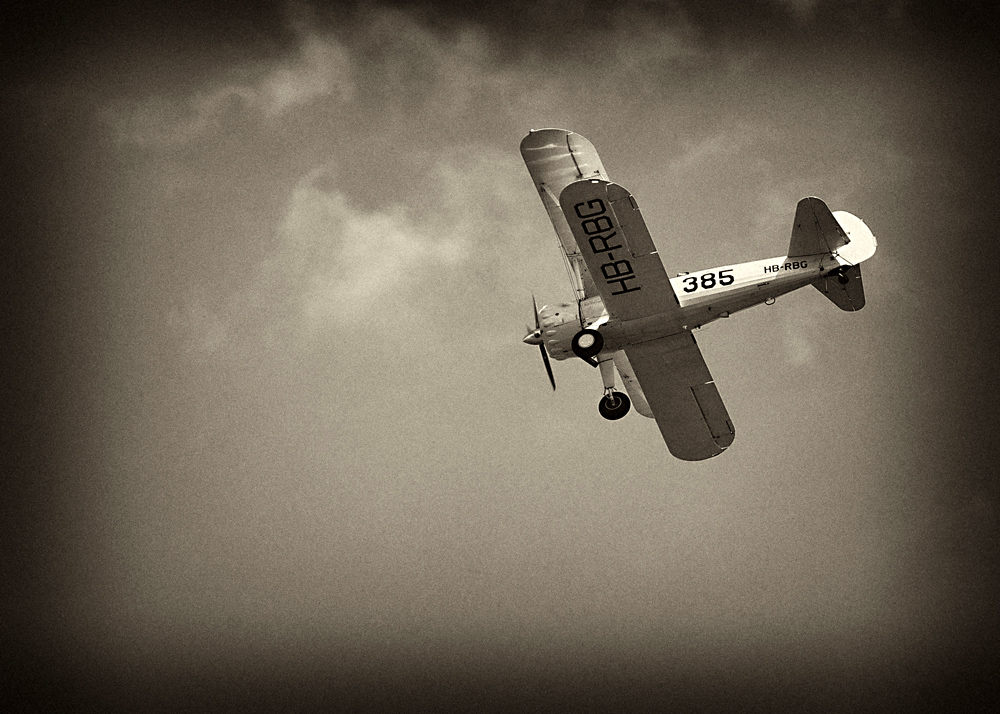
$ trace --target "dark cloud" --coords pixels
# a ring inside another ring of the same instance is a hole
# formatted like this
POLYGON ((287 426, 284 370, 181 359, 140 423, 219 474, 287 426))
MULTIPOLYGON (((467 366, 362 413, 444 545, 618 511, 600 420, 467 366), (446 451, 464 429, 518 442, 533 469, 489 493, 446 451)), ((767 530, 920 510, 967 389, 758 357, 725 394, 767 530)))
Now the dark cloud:
MULTIPOLYGON (((682 30, 711 48, 775 47, 785 51, 796 46, 815 51, 868 45, 870 49, 904 54, 944 51, 970 58, 990 47, 989 3, 862 2, 849 3, 821 0, 764 0, 718 3, 643 0, 618 2, 545 0, 541 2, 473 3, 402 0, 377 4, 354 2, 279 3, 273 2, 172 3, 150 0, 133 4, 79 3, 69 7, 55 3, 19 3, 5 10, 5 72, 16 74, 65 73, 68 63, 91 62, 100 57, 115 63, 123 78, 138 77, 129 61, 139 47, 153 63, 172 62, 196 79, 214 69, 203 65, 237 60, 250 51, 262 58, 286 51, 294 41, 293 18, 305 14, 329 28, 347 33, 379 11, 394 10, 419 19, 429 30, 447 36, 473 25, 487 31, 495 41, 501 57, 532 53, 596 62, 623 36, 653 28, 682 30)), ((155 66, 146 66, 144 76, 155 72, 155 66)))
POLYGON ((19 2, 5 8, 4 39, 4 73, 8 76, 54 78, 65 77, 84 67, 100 63, 109 63, 125 83, 143 78, 163 81, 167 76, 156 73, 156 64, 167 62, 178 65, 193 79, 216 70, 206 65, 206 61, 224 62, 252 47, 253 52, 264 54, 282 48, 282 39, 290 39, 285 32, 285 4, 272 2, 173 3, 148 0, 136 3, 83 2, 69 6, 53 2, 19 2), (140 73, 134 63, 139 50, 146 65, 140 73))

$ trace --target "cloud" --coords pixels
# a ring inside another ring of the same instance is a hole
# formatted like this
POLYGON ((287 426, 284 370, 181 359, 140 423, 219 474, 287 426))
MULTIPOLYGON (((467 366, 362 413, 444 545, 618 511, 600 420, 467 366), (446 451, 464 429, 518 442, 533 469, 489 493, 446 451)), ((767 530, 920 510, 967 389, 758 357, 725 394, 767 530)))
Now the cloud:
POLYGON ((301 315, 311 329, 323 323, 348 324, 365 317, 374 317, 386 298, 395 296, 392 309, 405 312, 409 309, 401 297, 417 276, 427 270, 452 266, 463 258, 465 250, 464 240, 456 234, 435 231, 411 209, 400 203, 372 210, 357 208, 339 189, 327 187, 331 184, 330 167, 320 167, 305 175, 295 188, 278 231, 280 248, 267 262, 268 271, 275 271, 288 281, 300 304, 301 315))
POLYGON ((391 331, 398 341, 398 330, 408 325, 421 325, 423 330, 439 330, 436 340, 497 340, 497 326, 513 319, 519 330, 522 312, 511 318, 510 305, 530 305, 530 289, 551 282, 561 285, 563 278, 556 240, 515 153, 474 145, 442 153, 422 168, 412 167, 414 192, 390 202, 368 206, 347 194, 337 173, 335 159, 304 174, 293 188, 276 231, 276 249, 259 265, 259 282, 251 290, 253 300, 285 304, 280 319, 291 319, 300 338, 363 324, 368 337, 391 331), (460 337, 445 326, 465 324, 460 337))
POLYGON ((254 91, 255 105, 268 116, 278 115, 292 107, 305 104, 317 98, 332 96, 344 102, 351 101, 354 91, 351 61, 346 48, 331 38, 308 34, 302 37, 298 55, 289 63, 275 68, 265 75, 254 91))
POLYGON ((362 9, 330 22, 325 13, 303 4, 292 4, 286 21, 297 40, 292 56, 272 62, 231 67, 214 83, 186 97, 154 96, 138 100, 118 100, 103 113, 121 143, 151 147, 183 145, 211 134, 236 116, 246 115, 272 119, 321 100, 350 106, 357 112, 376 111, 381 117, 421 124, 466 123, 472 117, 516 115, 525 119, 551 114, 554 104, 578 105, 581 89, 604 96, 629 81, 638 97, 659 91, 674 62, 688 63, 705 52, 698 44, 694 28, 677 18, 665 27, 663 18, 652 13, 647 24, 613 23, 601 37, 609 60, 582 63, 576 55, 544 59, 536 50, 510 55, 507 39, 494 28, 459 19, 447 32, 428 24, 412 13, 384 8, 362 9))
POLYGON ((142 100, 121 100, 104 109, 103 118, 112 127, 119 142, 149 147, 166 147, 186 144, 209 134, 225 121, 229 113, 243 108, 269 119, 277 117, 296 107, 302 106, 321 98, 331 98, 342 103, 351 102, 355 92, 351 60, 346 48, 331 37, 321 37, 313 31, 300 29, 298 46, 295 55, 258 72, 259 76, 251 81, 231 83, 197 92, 186 99, 179 100, 158 96, 142 100))

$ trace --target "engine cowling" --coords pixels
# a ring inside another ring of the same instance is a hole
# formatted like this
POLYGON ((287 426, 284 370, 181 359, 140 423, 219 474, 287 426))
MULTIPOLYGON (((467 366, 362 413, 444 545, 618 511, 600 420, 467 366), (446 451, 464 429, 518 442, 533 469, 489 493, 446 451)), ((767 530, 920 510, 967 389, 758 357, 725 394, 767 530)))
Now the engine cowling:
POLYGON ((560 303, 553 305, 546 305, 539 312, 539 320, 546 349, 552 358, 558 360, 564 360, 575 356, 571 346, 573 338, 582 328, 579 313, 578 305, 574 303, 560 303))

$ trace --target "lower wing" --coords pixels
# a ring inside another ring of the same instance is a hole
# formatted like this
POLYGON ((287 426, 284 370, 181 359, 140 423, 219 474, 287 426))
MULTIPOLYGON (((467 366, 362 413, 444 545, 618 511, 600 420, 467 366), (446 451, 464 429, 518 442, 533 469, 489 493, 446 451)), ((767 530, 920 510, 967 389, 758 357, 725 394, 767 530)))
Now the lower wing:
POLYGON ((721 453, 733 442, 735 435, 734 427, 692 333, 686 331, 670 336, 626 346, 624 350, 632 370, 671 454, 682 460, 694 461, 706 459, 721 453))

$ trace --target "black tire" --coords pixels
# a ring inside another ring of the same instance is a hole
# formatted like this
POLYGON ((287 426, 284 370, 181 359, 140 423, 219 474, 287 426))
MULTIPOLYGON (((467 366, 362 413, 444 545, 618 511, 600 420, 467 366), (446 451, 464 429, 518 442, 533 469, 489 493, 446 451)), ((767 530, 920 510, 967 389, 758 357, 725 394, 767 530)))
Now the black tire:
POLYGON ((609 420, 617 420, 622 418, 630 411, 631 403, 629 398, 626 394, 615 391, 609 396, 605 396, 599 403, 599 411, 602 417, 609 420))
POLYGON ((574 336, 571 343, 571 348, 574 353, 582 359, 587 360, 594 357, 602 351, 604 344, 604 339, 600 332, 592 329, 583 329, 574 336), (584 338, 593 338, 592 344, 587 347, 580 346, 580 341, 584 338))

